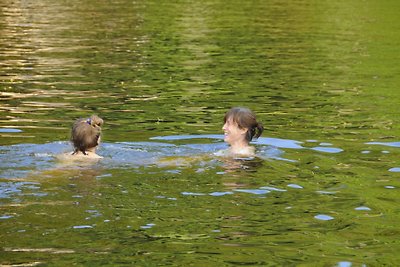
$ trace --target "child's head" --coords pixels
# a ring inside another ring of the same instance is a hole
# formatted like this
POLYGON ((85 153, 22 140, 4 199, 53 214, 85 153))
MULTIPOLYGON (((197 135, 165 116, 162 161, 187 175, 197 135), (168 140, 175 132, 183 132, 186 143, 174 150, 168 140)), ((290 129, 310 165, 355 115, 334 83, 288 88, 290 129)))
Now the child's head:
POLYGON ((261 123, 257 122, 255 114, 249 109, 248 108, 238 107, 234 107, 229 110, 225 115, 224 119, 224 123, 228 122, 226 121, 231 121, 235 124, 241 129, 246 129, 247 131, 245 137, 246 141, 249 142, 254 138, 256 138, 260 137, 264 129, 261 123))
POLYGON ((97 146, 98 146, 101 133, 101 127, 104 121, 99 117, 93 114, 90 118, 86 119, 80 119, 76 120, 72 127, 71 136, 71 140, 73 144, 74 148, 74 154, 80 151, 86 155, 86 151, 97 146))

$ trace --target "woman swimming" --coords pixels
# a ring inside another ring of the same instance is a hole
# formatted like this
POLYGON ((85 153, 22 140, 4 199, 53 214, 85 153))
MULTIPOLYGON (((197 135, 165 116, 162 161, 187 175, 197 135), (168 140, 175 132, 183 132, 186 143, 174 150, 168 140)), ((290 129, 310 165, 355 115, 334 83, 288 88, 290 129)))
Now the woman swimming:
POLYGON ((255 114, 251 110, 247 108, 239 107, 234 107, 228 111, 225 115, 224 120, 224 124, 222 128, 224 132, 224 141, 228 143, 231 147, 223 154, 227 155, 250 156, 255 156, 255 148, 249 145, 250 141, 256 138, 260 137, 264 129, 261 123, 257 122, 255 114))
POLYGON ((72 127, 71 134, 71 141, 74 147, 74 151, 69 154, 70 158, 82 159, 87 158, 92 158, 97 159, 102 157, 96 154, 96 150, 100 142, 101 134, 101 127, 103 124, 103 120, 99 117, 93 114, 90 118, 84 119, 80 119, 76 120, 72 127))

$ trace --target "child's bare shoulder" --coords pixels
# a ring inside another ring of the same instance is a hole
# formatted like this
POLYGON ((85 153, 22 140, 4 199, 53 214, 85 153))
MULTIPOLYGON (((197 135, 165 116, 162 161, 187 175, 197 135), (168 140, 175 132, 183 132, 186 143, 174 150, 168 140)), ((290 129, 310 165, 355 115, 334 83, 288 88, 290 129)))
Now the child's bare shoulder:
POLYGON ((56 156, 57 160, 64 162, 82 161, 89 160, 97 160, 103 158, 103 157, 98 155, 94 153, 88 153, 85 155, 81 153, 71 154, 73 153, 64 153, 56 156))

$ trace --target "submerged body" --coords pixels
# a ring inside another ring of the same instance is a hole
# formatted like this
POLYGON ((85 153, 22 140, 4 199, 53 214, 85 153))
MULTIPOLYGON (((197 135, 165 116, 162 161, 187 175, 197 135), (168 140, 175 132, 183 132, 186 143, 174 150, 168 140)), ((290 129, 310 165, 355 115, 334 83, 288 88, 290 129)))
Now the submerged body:
POLYGON ((57 155, 57 159, 59 160, 66 161, 76 161, 95 160, 102 159, 103 157, 99 155, 94 151, 87 150, 84 155, 81 151, 74 153, 70 152, 57 155))
POLYGON ((238 149, 232 150, 234 149, 230 148, 218 151, 213 154, 214 155, 220 157, 228 157, 235 158, 239 157, 239 158, 243 157, 247 158, 251 158, 256 156, 256 151, 254 147, 250 146, 246 147, 245 147, 238 149))

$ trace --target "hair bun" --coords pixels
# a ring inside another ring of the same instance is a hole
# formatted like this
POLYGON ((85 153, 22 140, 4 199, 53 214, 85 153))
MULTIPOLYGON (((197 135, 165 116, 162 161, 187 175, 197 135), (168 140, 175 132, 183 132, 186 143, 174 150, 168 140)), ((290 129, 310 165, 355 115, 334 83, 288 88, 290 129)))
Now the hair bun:
POLYGON ((104 122, 103 119, 102 119, 96 115, 93 115, 89 118, 88 118, 86 122, 90 125, 94 127, 100 127, 102 126, 104 122))

